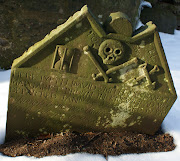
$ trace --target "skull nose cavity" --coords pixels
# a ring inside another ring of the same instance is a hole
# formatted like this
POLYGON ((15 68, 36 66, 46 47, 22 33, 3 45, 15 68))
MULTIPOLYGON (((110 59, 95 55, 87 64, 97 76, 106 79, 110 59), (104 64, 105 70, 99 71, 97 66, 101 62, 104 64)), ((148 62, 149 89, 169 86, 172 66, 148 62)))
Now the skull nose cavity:
POLYGON ((106 59, 108 61, 114 61, 115 59, 114 55, 112 54, 110 55, 108 55, 106 59))
POLYGON ((109 60, 112 60, 114 57, 113 56, 109 56, 109 60))

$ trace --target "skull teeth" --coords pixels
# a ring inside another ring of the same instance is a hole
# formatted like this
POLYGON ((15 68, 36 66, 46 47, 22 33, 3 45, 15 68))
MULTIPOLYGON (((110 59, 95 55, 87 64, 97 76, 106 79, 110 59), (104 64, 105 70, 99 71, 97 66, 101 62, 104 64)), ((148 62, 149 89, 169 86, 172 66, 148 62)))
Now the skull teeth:
POLYGON ((112 59, 106 59, 102 62, 105 64, 113 64, 115 59, 114 58, 112 59))

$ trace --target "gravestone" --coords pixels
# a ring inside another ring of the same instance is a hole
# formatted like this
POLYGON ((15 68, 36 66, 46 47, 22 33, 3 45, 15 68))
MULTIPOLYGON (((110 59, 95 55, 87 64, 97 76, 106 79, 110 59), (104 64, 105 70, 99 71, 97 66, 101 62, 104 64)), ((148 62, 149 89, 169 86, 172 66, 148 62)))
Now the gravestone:
POLYGON ((133 33, 131 23, 126 15, 120 12, 112 13, 103 26, 95 18, 86 5, 81 10, 77 12, 63 24, 59 26, 43 39, 31 47, 20 57, 13 61, 11 73, 9 96, 7 124, 6 140, 22 137, 34 137, 39 135, 67 131, 89 132, 90 131, 103 131, 107 132, 112 131, 135 131, 150 134, 154 134, 159 128, 162 122, 176 99, 176 94, 166 59, 156 27, 151 21, 144 26, 134 32, 133 33))

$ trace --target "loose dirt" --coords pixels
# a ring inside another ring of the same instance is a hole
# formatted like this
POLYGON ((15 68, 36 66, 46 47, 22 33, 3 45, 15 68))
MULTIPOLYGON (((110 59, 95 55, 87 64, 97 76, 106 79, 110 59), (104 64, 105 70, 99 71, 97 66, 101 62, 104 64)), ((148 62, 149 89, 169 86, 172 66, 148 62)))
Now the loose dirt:
POLYGON ((34 139, 30 139, 26 138, 27 139, 16 140, 0 145, 0 152, 4 154, 12 157, 25 155, 28 156, 34 156, 39 158, 41 157, 55 155, 64 155, 72 153, 78 153, 82 152, 94 154, 101 154, 106 157, 109 155, 113 155, 113 156, 122 154, 133 153, 161 152, 171 151, 175 149, 175 145, 173 142, 173 137, 168 134, 164 134, 160 129, 155 135, 150 135, 131 132, 105 133, 97 133, 93 132, 83 133, 72 132, 60 133, 55 135, 51 134, 45 135, 34 139))

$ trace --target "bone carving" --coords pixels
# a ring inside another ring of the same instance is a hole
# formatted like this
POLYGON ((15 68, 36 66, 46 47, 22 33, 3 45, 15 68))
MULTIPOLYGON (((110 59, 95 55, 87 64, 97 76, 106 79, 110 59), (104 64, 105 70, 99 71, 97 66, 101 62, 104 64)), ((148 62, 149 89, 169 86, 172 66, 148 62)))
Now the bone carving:
MULTIPOLYGON (((138 59, 136 57, 124 63, 117 66, 111 68, 106 71, 106 75, 108 75, 119 70, 131 65, 135 64, 136 67, 138 64, 138 59)), ((102 73, 97 73, 99 74, 93 74, 92 76, 94 80, 97 80, 102 77, 102 73)))
POLYGON ((147 63, 146 63, 139 65, 139 69, 141 70, 142 75, 138 76, 140 77, 133 78, 127 81, 127 82, 130 86, 134 86, 140 84, 141 80, 143 80, 145 78, 147 82, 146 86, 151 89, 155 89, 155 86, 156 82, 152 82, 150 76, 151 75, 155 73, 160 71, 159 67, 156 65, 153 67, 153 69, 148 72, 147 67, 147 63))

